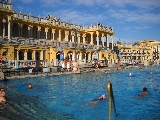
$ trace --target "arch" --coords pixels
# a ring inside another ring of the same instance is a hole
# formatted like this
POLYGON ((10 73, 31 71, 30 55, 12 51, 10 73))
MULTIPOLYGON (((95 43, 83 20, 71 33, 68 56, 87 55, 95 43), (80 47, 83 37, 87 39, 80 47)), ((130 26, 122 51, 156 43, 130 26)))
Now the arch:
POLYGON ((32 52, 28 51, 30 52, 27 52, 27 60, 32 60, 32 52))
POLYGON ((4 51, 2 54, 2 56, 7 56, 7 51, 4 51))
POLYGON ((56 54, 56 59, 60 60, 60 54, 61 54, 59 50, 56 54))
POLYGON ((13 25, 12 29, 13 27, 12 32, 12 36, 15 37, 19 37, 19 28, 18 23, 13 23, 13 25))
POLYGON ((68 60, 71 61, 72 61, 72 55, 73 55, 72 51, 68 51, 67 56, 68 56, 68 60))
POLYGON ((37 33, 38 29, 36 26, 33 26, 32 35, 33 38, 38 38, 38 31, 37 33))
POLYGON ((24 52, 20 51, 19 54, 19 60, 24 60, 24 52))
POLYGON ((40 53, 38 52, 36 52, 35 55, 36 60, 40 60, 40 53))
POLYGON ((28 38, 28 25, 26 24, 23 25, 22 37, 28 38))

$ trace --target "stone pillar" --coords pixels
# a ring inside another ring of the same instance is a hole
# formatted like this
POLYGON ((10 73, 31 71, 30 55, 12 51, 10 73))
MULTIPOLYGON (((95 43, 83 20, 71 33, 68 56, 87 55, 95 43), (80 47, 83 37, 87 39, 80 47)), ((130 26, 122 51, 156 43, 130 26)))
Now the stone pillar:
POLYGON ((93 33, 91 33, 91 40, 90 44, 93 45, 93 33))
POLYGON ((31 29, 32 28, 28 27, 28 38, 32 37, 31 36, 30 33, 31 35, 30 31, 31 33, 31 29))
POLYGON ((43 60, 44 56, 43 58, 44 52, 42 49, 40 56, 40 60, 43 60))
POLYGON ((99 46, 99 33, 97 33, 97 46, 99 46))
POLYGON ((39 40, 41 37, 40 35, 41 31, 41 27, 39 25, 38 27, 38 31, 37 36, 39 40))
POLYGON ((7 23, 3 23, 3 38, 5 38, 5 24, 7 23))
POLYGON ((102 33, 102 38, 101 36, 102 41, 102 45, 104 48, 104 33, 102 33))
POLYGON ((78 36, 78 43, 80 43, 80 33, 78 36))
POLYGON ((56 29, 52 29, 52 40, 56 39, 54 38, 55 30, 56 29))
POLYGON ((59 30, 59 41, 61 41, 61 30, 59 30))
POLYGON ((87 43, 86 42, 85 40, 86 36, 83 36, 83 43, 87 43))
POLYGON ((80 60, 82 60, 82 54, 83 56, 82 52, 80 52, 79 59, 80 60))
POLYGON ((19 60, 19 50, 17 50, 17 60, 19 60))
POLYGON ((33 54, 33 60, 36 60, 36 56, 35 55, 36 51, 34 49, 33 54))
POLYGON ((75 61, 75 53, 72 53, 72 61, 75 61))
POLYGON ((65 41, 69 42, 68 41, 68 31, 65 31, 65 41))
POLYGON ((10 41, 11 37, 11 22, 12 21, 8 20, 8 38, 10 41))
POLYGON ((111 36, 112 42, 112 51, 113 49, 113 36, 111 36))
POLYGON ((109 45, 108 34, 107 34, 106 38, 107 46, 107 51, 109 49, 109 45))
POLYGON ((89 52, 88 55, 88 60, 91 60, 91 52, 89 52))
POLYGON ((25 50, 25 56, 24 60, 28 60, 28 53, 27 55, 28 51, 29 50, 25 50))
POLYGON ((45 38, 47 41, 48 37, 48 28, 45 28, 45 38))

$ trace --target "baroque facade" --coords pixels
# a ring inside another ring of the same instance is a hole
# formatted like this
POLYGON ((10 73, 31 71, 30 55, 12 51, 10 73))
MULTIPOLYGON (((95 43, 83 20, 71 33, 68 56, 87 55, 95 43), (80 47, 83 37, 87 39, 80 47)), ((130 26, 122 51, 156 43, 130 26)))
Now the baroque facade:
POLYGON ((1 45, 0 50, 1 48, 0 56, 9 60, 45 60, 52 61, 50 60, 60 59, 60 55, 63 50, 64 58, 68 57, 70 60, 83 61, 88 61, 96 59, 98 60, 102 60, 106 59, 114 63, 117 58, 116 52, 113 51, 113 37, 115 33, 112 27, 104 26, 98 22, 96 25, 85 26, 77 25, 73 23, 63 22, 58 18, 53 18, 50 14, 46 18, 42 18, 39 16, 34 16, 31 14, 28 15, 21 12, 17 12, 12 9, 12 2, 0 2, 0 33, 1 45), (109 43, 109 37, 112 40, 109 43))

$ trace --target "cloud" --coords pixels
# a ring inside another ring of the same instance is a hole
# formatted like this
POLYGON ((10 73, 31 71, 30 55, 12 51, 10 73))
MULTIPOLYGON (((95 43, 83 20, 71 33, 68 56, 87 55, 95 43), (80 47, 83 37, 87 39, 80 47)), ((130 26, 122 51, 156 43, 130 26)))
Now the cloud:
POLYGON ((118 20, 116 21, 123 21, 130 22, 145 23, 154 23, 159 24, 160 22, 159 23, 160 19, 160 15, 159 13, 155 14, 157 13, 149 13, 142 10, 143 11, 135 10, 133 11, 125 9, 126 10, 116 10, 110 9, 107 14, 111 15, 109 16, 116 19, 118 20))
POLYGON ((64 11, 64 9, 62 10, 51 12, 51 15, 54 16, 58 17, 63 21, 67 21, 71 23, 74 22, 72 23, 84 25, 87 24, 91 24, 91 20, 93 24, 94 24, 98 22, 102 22, 100 21, 105 19, 104 18, 103 14, 95 15, 88 13, 85 11, 77 11, 70 9, 66 9, 64 11))
POLYGON ((11 3, 21 2, 26 3, 31 3, 37 0, 15 0, 11 3))

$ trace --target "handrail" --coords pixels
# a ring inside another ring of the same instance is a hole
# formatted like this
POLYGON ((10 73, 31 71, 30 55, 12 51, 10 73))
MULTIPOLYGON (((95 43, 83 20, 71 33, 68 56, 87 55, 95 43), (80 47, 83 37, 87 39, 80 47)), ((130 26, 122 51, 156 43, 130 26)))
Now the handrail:
POLYGON ((108 120, 112 120, 112 105, 113 103, 114 113, 117 118, 117 116, 116 109, 114 99, 113 93, 112 84, 110 81, 110 79, 107 84, 107 89, 109 101, 108 105, 109 103, 109 108, 108 112, 109 116, 108 114, 108 120))

